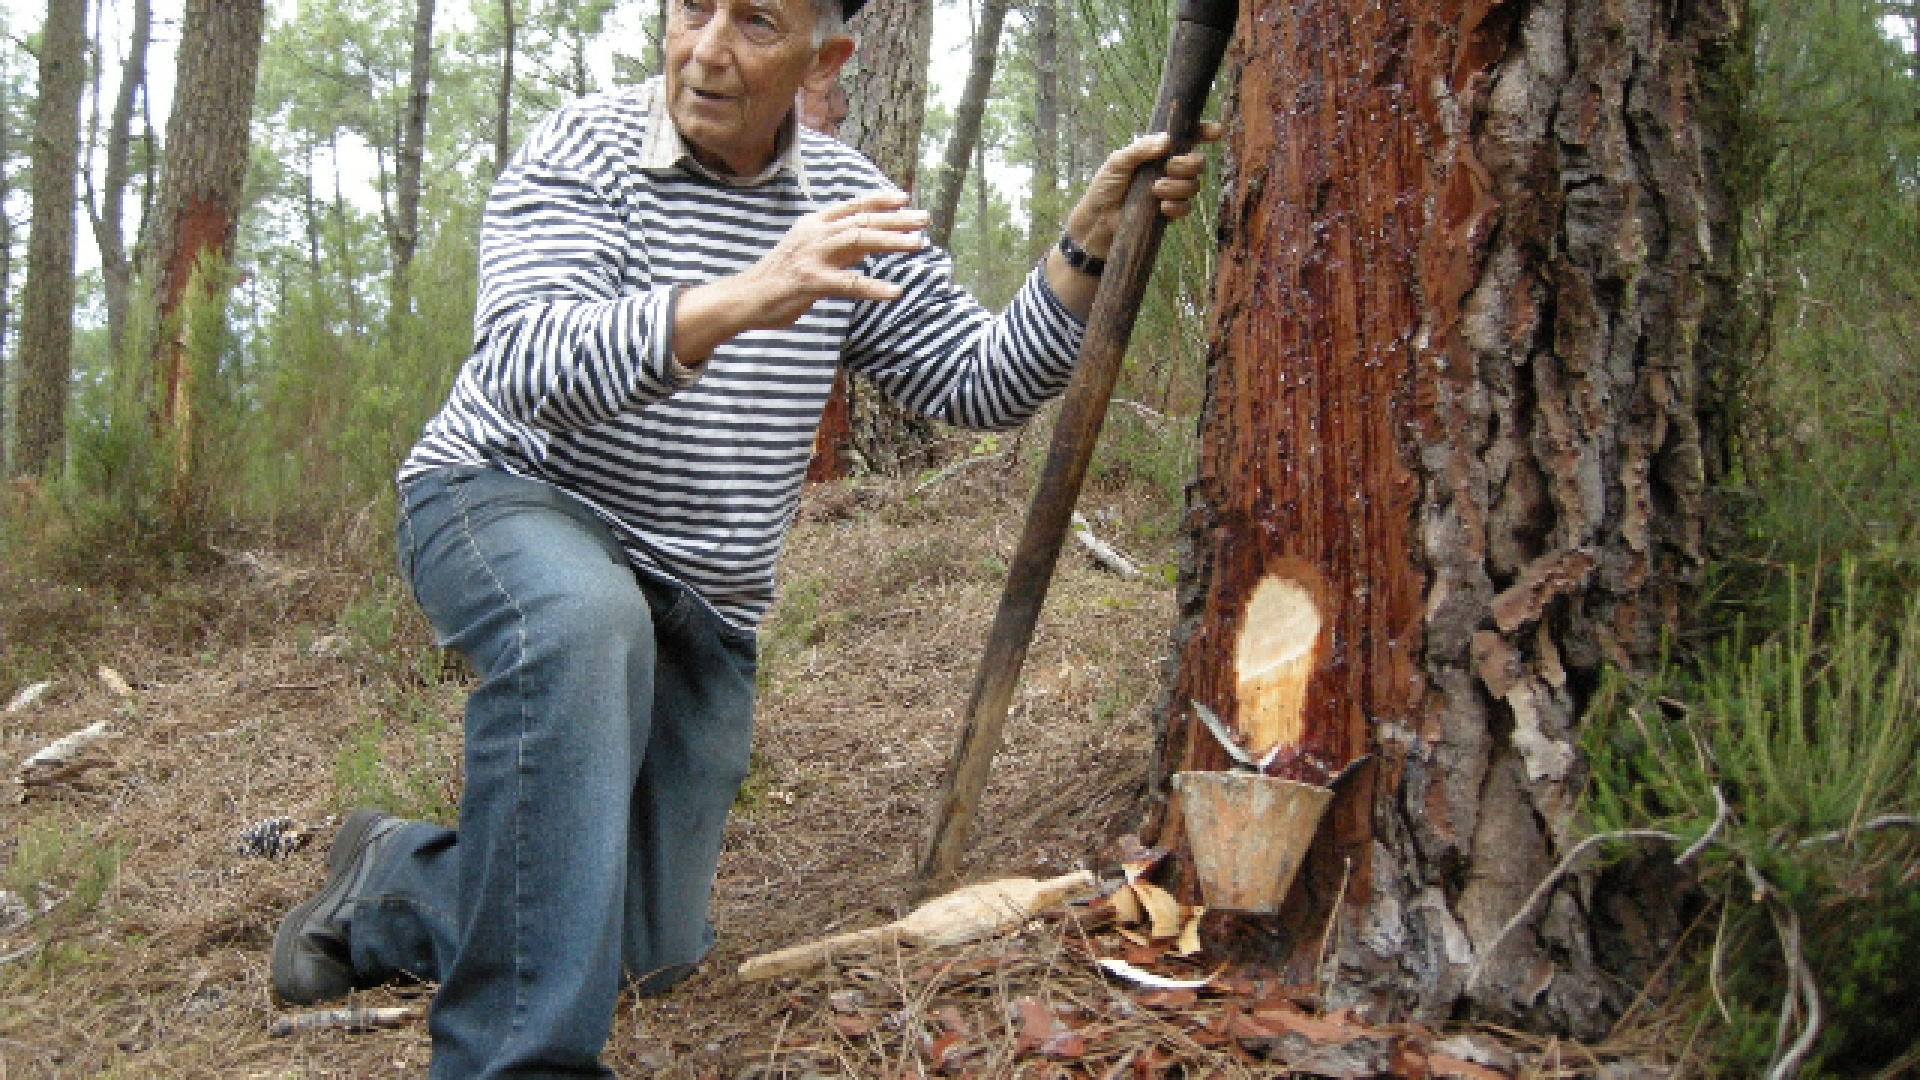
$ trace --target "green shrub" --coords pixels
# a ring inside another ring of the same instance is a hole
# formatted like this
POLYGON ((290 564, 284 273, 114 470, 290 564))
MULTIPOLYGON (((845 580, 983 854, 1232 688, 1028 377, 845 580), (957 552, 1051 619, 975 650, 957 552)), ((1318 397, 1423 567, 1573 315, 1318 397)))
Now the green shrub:
MULTIPOLYGON (((1792 1043, 1775 1039, 1790 971, 1788 943, 1796 936, 1824 1009, 1824 1026, 1807 1061, 1817 1075, 1872 1075, 1914 1049, 1920 1014, 1920 901, 1911 881, 1920 863, 1920 770, 1915 769, 1920 730, 1920 594, 1908 592, 1897 605, 1875 596, 1850 565, 1836 588, 1791 587, 1785 627, 1760 636, 1737 634, 1691 673, 1673 666, 1636 687, 1611 678, 1592 711, 1585 747, 1593 769, 1585 807, 1594 830, 1659 829, 1674 835, 1676 844, 1698 847, 1699 882, 1723 912, 1724 926, 1703 966, 1705 1021, 1719 1038, 1725 1076, 1757 1075, 1792 1043)), ((1787 1019, 1788 1032, 1803 1031, 1804 1011, 1787 1019)))

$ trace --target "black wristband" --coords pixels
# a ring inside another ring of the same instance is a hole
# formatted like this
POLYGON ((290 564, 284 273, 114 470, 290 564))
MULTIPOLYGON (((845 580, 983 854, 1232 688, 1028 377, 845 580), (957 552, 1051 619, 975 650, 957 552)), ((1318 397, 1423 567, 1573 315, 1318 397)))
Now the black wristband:
POLYGON ((1104 259, 1095 257, 1063 232, 1059 238, 1058 248, 1068 266, 1076 271, 1097 277, 1101 275, 1106 264, 1104 259))

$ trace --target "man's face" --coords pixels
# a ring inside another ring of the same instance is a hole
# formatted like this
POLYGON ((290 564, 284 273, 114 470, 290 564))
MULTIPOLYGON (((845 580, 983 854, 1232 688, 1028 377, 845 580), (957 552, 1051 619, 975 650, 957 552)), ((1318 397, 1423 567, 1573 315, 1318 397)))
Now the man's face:
POLYGON ((669 0, 665 77, 668 108, 681 133, 703 164, 740 174, 756 172, 772 158, 782 124, 803 85, 824 90, 852 50, 850 38, 834 37, 816 49, 812 40, 815 18, 812 0, 669 0))

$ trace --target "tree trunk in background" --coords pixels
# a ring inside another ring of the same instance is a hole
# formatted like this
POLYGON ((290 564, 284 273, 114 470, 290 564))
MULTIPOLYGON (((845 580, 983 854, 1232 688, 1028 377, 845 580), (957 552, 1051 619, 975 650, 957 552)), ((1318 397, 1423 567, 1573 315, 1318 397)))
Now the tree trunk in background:
MULTIPOLYGON (((903 190, 915 191, 928 84, 933 5, 918 0, 872 0, 850 23, 859 45, 841 78, 847 90, 847 112, 837 135, 863 153, 903 190)), ((890 472, 923 454, 931 440, 931 424, 874 393, 855 394, 842 372, 837 378, 816 441, 808 478, 816 482, 842 477, 850 471, 849 449, 854 449, 875 471, 890 472)))
POLYGON ((410 268, 419 243, 419 218, 426 121, 432 65, 432 41, 435 0, 416 0, 412 37, 409 85, 404 120, 396 142, 395 197, 395 226, 389 238, 393 263, 390 291, 389 324, 410 310, 410 268))
MULTIPOLYGON (((1237 43, 1240 72, 1198 477, 1190 498, 1170 701, 1155 777, 1162 800, 1172 771, 1225 768, 1222 749, 1189 718, 1195 700, 1233 721, 1240 614, 1257 580, 1274 573, 1297 580, 1320 602, 1324 623, 1299 749, 1344 762, 1373 755, 1342 790, 1279 917, 1222 919, 1221 935, 1300 981, 1332 986, 1330 1007, 1439 1023, 1459 1006, 1530 1029, 1601 1035, 1651 973, 1628 960, 1670 952, 1678 929, 1658 896, 1595 888, 1592 872, 1570 878, 1496 951, 1495 935, 1570 846, 1579 720, 1605 667, 1650 662, 1700 570, 1705 492, 1696 413, 1708 282, 1725 272, 1706 240, 1724 209, 1708 167, 1716 133, 1701 126, 1731 14, 1726 0, 1673 8, 1650 0, 1427 0, 1401 5, 1289 5, 1259 0, 1237 43), (1314 970, 1332 916, 1331 971, 1314 970), (1487 965, 1475 988, 1464 983, 1475 962, 1487 965)), ((1148 834, 1162 844, 1185 844, 1178 801, 1157 801, 1148 834)))
MULTIPOLYGON (((8 466, 10 419, 8 358, 10 341, 12 303, 0 301, 0 478, 9 475, 8 466)), ((0 60, 0 208, 9 204, 13 193, 10 168, 13 150, 12 131, 12 112, 14 105, 10 94, 11 78, 5 62, 0 60)), ((15 238, 11 215, 0 211, 0 298, 12 298, 12 260, 15 238)))
POLYGON ((950 249, 951 234, 974 145, 978 141, 987 98, 991 89, 999 42, 1009 0, 982 0, 981 17, 974 35, 970 68, 955 115, 954 126, 946 150, 931 215, 929 239, 936 246, 950 249))
POLYGON ((40 48, 38 92, 32 150, 31 225, 20 344, 14 469, 18 474, 43 475, 58 472, 63 463, 71 365, 78 165, 80 149, 80 105, 86 82, 86 0, 49 0, 40 48))
POLYGON ((512 151, 511 136, 511 112, 514 70, 515 41, 517 28, 513 0, 500 0, 503 25, 503 39, 501 51, 500 79, 497 92, 494 140, 494 172, 497 177, 504 169, 512 151))
POLYGON ((1029 205, 1029 247, 1036 258, 1051 244, 1063 225, 1059 198, 1060 82, 1058 0, 1032 0, 1034 105, 1034 167, 1029 205))
POLYGON ((175 96, 167 127, 165 164, 146 279, 153 286, 162 333, 155 347, 157 415, 161 428, 172 430, 178 448, 191 446, 190 371, 183 327, 172 326, 200 266, 224 263, 232 250, 248 160, 249 134, 264 19, 263 0, 188 0, 179 46, 175 96))
POLYGON ((97 215, 93 217, 92 226, 101 261, 111 354, 117 358, 122 354, 131 287, 132 269, 124 238, 125 196, 129 181, 133 115, 139 94, 145 89, 146 57, 151 31, 151 0, 134 0, 131 37, 108 127, 105 167, 97 215))
POLYGON ((933 6, 920 0, 873 0, 850 22, 859 44, 841 79, 848 92, 848 111, 839 136, 870 159, 901 188, 915 190, 928 85, 933 6))

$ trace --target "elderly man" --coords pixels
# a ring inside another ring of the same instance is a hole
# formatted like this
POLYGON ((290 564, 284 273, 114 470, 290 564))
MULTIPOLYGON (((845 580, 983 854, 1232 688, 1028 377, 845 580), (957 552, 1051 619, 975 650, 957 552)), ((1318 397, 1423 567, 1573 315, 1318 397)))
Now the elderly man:
MULTIPOLYGON (((1004 315, 990 316, 951 281, 949 259, 920 239, 927 219, 862 156, 795 123, 796 94, 825 90, 854 48, 843 21, 863 0, 670 0, 663 79, 570 104, 537 128, 493 189, 483 229, 475 350, 401 470, 400 562, 442 644, 467 655, 481 675, 466 708, 464 782, 457 832, 360 810, 335 837, 325 887, 286 917, 272 947, 272 983, 283 1000, 304 1005, 397 977, 435 982, 432 1076, 443 1078, 598 1076, 624 969, 644 994, 682 980, 712 947, 708 903, 728 812, 749 763, 757 625, 774 597, 774 565, 796 505, 815 426, 839 365, 922 413, 975 428, 1015 426, 1066 385, 1126 184, 1138 165, 1168 153, 1164 140, 1149 136, 1112 155, 1068 219, 1062 243, 1035 269, 1004 315)), ((1203 165, 1192 155, 1172 158, 1156 190, 1169 217, 1185 214, 1203 165)))

